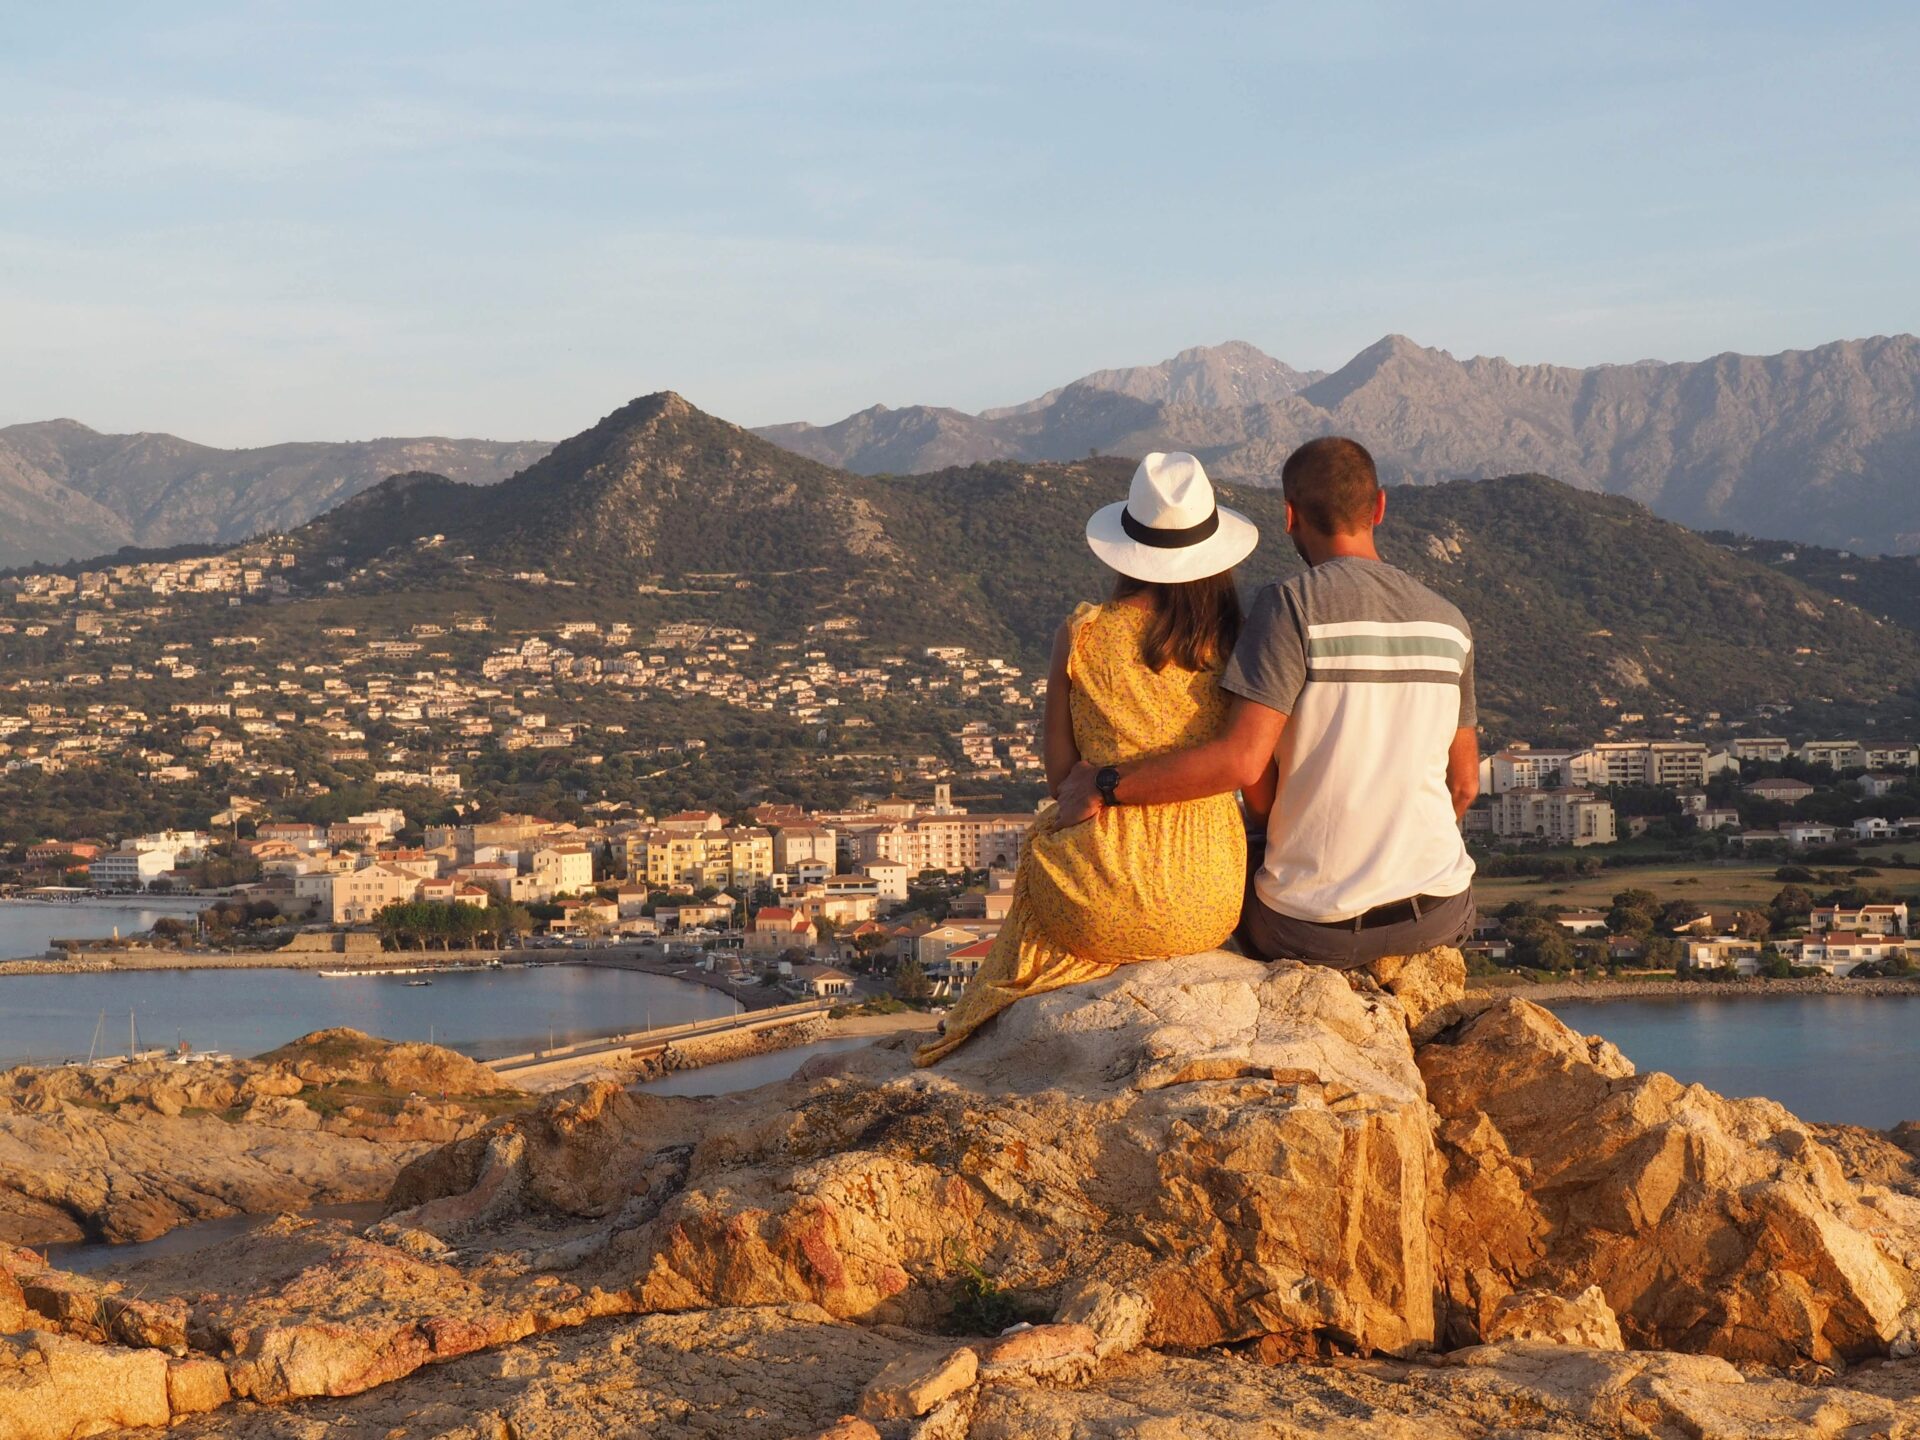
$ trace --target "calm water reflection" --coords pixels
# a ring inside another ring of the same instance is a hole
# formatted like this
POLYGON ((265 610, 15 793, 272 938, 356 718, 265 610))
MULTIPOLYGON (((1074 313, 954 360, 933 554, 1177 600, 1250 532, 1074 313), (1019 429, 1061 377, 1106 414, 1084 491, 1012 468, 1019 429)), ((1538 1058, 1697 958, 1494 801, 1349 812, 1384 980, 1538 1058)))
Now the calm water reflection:
POLYGON ((104 1050, 125 1052, 131 1010, 142 1047, 178 1044, 251 1056, 321 1027, 347 1026, 391 1040, 432 1040, 484 1059, 574 1039, 737 1013, 736 1001, 704 986, 635 972, 570 964, 437 975, 430 986, 410 986, 400 977, 325 978, 309 970, 162 971, 96 975, 6 975, 0 966, 0 1066, 86 1056, 99 1015, 105 1013, 104 1050))
POLYGON ((1920 1116, 1920 996, 1801 996, 1555 1002, 1550 1008, 1577 1031, 1600 1035, 1617 1045, 1643 1071, 1658 1070, 1731 1096, 1762 1096, 1778 1101, 1805 1120, 1885 1128, 1920 1116))
POLYGON ((122 937, 149 929, 162 914, 188 920, 212 901, 161 900, 157 901, 93 902, 0 901, 0 960, 41 957, 47 952, 53 939, 109 939, 117 931, 122 937))

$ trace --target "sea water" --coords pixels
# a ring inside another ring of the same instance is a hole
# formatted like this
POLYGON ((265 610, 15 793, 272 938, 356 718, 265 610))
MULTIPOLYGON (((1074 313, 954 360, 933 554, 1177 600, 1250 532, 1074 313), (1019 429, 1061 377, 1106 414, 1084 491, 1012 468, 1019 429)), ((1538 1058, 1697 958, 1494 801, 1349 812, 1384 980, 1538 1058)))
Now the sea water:
POLYGON ((1640 1071, 1661 1071, 1729 1096, 1761 1096, 1775 1100, 1805 1120, 1886 1128, 1906 1120, 1920 1120, 1920 995, 1848 995, 1718 996, 1691 994, 1686 997, 1553 1002, 1549 1007, 1571 1027, 1585 1034, 1598 1034, 1618 1046, 1640 1071))
POLYGON ((732 998, 702 985, 634 971, 570 963, 404 977, 323 977, 315 971, 286 969, 216 969, 92 974, 8 975, 0 965, 0 1067, 86 1057, 98 1031, 100 1054, 124 1054, 129 1047, 129 1016, 140 1047, 226 1051, 242 1057, 261 1053, 314 1030, 344 1025, 392 1041, 431 1040, 484 1060, 596 1036, 731 1015, 741 1008, 732 998), (430 986, 407 983, 430 977, 430 986))

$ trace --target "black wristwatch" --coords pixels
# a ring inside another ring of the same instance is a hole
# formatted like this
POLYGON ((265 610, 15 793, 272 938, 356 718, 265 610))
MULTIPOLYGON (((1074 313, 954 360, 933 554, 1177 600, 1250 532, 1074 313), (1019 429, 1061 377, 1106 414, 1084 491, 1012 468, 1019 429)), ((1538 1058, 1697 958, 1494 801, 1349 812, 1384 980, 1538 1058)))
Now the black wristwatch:
POLYGON ((1097 773, 1095 784, 1105 806, 1117 806, 1119 802, 1115 792, 1121 778, 1119 770, 1111 765, 1103 768, 1097 773))

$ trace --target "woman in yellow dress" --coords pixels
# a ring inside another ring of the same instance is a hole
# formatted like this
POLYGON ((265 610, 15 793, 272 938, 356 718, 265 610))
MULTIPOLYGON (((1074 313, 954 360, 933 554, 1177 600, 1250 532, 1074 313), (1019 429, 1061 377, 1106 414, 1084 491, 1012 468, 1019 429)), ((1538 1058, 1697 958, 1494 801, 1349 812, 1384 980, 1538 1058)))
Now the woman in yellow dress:
MULTIPOLYGON (((1043 740, 1050 787, 1054 793, 1080 760, 1100 768, 1214 739, 1225 720, 1228 699, 1216 682, 1236 640, 1242 616, 1232 571, 1256 546, 1259 532, 1242 514, 1218 506, 1201 463, 1190 454, 1153 454, 1141 462, 1126 501, 1098 511, 1086 526, 1090 547, 1119 577, 1105 604, 1079 606, 1056 635, 1046 699, 1043 740)), ((934 1041, 917 1052, 917 1064, 929 1066, 957 1048, 980 1026, 1023 997, 1106 976, 1123 965, 1213 949, 1225 941, 1238 924, 1246 879, 1246 827, 1238 801, 1227 793, 1177 804, 1105 807, 1087 823, 1060 829, 1052 805, 1037 815, 1021 855, 1009 912, 986 960, 934 1041)), ((1272 771, 1247 803, 1262 815, 1271 802, 1272 771)))

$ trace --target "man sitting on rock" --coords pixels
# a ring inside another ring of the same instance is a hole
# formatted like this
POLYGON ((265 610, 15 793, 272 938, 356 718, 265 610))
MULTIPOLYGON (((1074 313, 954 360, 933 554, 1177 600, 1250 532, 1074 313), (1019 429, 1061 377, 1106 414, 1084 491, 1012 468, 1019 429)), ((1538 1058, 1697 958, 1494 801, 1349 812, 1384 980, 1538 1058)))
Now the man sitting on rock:
POLYGON ((1349 970, 1398 993, 1403 984, 1458 986, 1465 972, 1456 947, 1473 923, 1472 873, 1458 822, 1477 794, 1478 762, 1471 630, 1456 606, 1378 556, 1373 534, 1387 503, 1369 451, 1351 439, 1327 436, 1297 448, 1283 468, 1287 529, 1308 571, 1261 591, 1219 683, 1234 697, 1224 730, 1211 742, 1100 771, 1081 763, 1058 795, 1063 825, 1095 818, 1106 804, 1158 804, 1255 787, 1270 764, 1278 768, 1278 791, 1266 823, 1264 854, 1256 849, 1239 935, 1242 946, 1262 960, 1292 959, 1349 970))

